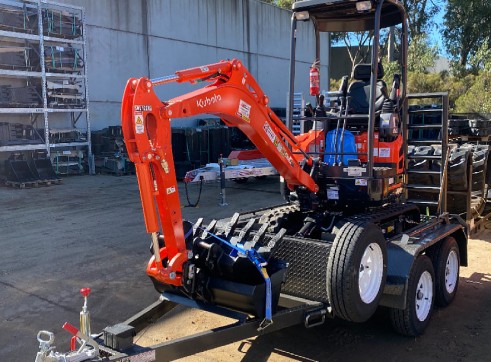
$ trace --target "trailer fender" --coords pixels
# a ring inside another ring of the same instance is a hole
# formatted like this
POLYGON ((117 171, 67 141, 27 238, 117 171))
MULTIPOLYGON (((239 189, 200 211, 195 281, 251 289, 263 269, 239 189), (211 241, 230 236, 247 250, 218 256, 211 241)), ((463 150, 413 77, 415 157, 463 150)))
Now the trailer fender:
POLYGON ((379 305, 385 306, 393 308, 404 309, 406 304, 406 292, 408 285, 408 280, 409 274, 415 259, 415 255, 406 248, 392 243, 387 243, 387 250, 388 261, 387 266, 387 278, 382 297, 380 301, 379 305))
POLYGON ((454 237, 457 242, 459 248, 460 260, 460 266, 468 266, 468 253, 467 248, 468 240, 466 235, 464 229, 460 229, 456 231, 451 235, 450 236, 454 237))
POLYGON ((437 243, 449 236, 454 237, 458 243, 461 260, 460 259, 461 266, 467 266, 467 237, 464 228, 458 224, 441 224, 439 226, 412 243, 403 240, 403 237, 399 240, 387 243, 387 254, 388 258, 387 269, 387 277, 386 282, 381 300, 379 304, 385 306, 393 308, 402 309, 406 308, 406 299, 409 275, 415 259, 419 255, 423 253, 437 243))

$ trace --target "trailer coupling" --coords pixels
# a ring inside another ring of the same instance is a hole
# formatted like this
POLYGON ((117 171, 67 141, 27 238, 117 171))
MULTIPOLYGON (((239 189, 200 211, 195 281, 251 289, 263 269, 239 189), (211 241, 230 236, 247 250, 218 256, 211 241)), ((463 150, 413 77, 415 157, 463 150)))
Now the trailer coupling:
POLYGON ((93 359, 99 356, 99 347, 96 341, 80 331, 72 325, 68 323, 64 323, 63 328, 75 336, 81 341, 81 345, 79 349, 75 351, 71 351, 67 353, 62 353, 55 351, 56 347, 53 345, 54 341, 54 334, 51 332, 43 330, 39 331, 37 335, 37 339, 40 344, 39 346, 40 350, 36 356, 35 362, 79 362, 93 359))

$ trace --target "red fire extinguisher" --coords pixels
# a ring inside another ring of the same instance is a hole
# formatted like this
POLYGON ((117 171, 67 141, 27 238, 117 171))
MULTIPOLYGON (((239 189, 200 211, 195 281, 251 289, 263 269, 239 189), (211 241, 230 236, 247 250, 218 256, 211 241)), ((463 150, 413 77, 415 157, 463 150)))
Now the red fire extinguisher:
POLYGON ((314 62, 310 68, 310 95, 315 96, 319 95, 320 93, 320 76, 318 66, 317 67, 318 62, 314 62))

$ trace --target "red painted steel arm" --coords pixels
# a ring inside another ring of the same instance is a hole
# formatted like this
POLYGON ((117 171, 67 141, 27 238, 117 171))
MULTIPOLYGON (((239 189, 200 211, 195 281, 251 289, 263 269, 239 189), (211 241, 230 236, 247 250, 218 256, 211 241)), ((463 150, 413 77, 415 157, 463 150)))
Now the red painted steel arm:
MULTIPOLYGON (((160 258, 166 262, 164 267, 159 261, 151 260, 146 272, 163 283, 181 285, 181 276, 183 264, 188 260, 183 229, 181 211, 171 145, 170 119, 181 118, 202 114, 211 114, 220 117, 227 125, 238 127, 255 145, 285 179, 290 186, 301 185, 316 193, 318 187, 308 173, 305 172, 295 159, 287 143, 295 150, 300 149, 293 135, 267 105, 269 100, 247 69, 237 60, 231 60, 200 67, 192 68, 177 72, 172 76, 150 80, 146 78, 130 79, 127 83, 122 102, 122 126, 129 157, 135 163, 147 232, 152 233, 155 242, 160 223, 165 239, 165 248, 160 248, 160 258), (160 101, 154 91, 154 86, 172 82, 187 82, 196 83, 202 81, 213 81, 213 84, 165 102, 160 101)), ((310 157, 306 155, 307 162, 312 163, 310 157)))

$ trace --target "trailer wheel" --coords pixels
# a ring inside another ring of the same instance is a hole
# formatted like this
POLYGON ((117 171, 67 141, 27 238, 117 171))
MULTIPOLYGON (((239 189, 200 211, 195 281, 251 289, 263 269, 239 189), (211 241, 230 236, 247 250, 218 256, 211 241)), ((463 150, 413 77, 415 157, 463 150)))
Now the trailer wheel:
POLYGON ((431 261, 426 255, 420 255, 415 260, 409 276, 406 307, 404 310, 392 308, 390 312, 391 321, 394 328, 398 333, 408 336, 417 336, 423 333, 429 322, 433 308, 434 296, 434 285, 435 275, 431 261))
POLYGON ((435 304, 442 307, 448 306, 453 300, 457 292, 459 280, 460 260, 459 248, 456 240, 452 237, 447 237, 432 250, 428 254, 432 260, 435 274, 435 304))
POLYGON ((333 309, 334 314, 343 319, 355 322, 364 322, 372 316, 376 309, 384 288, 387 270, 387 260, 386 241, 381 231, 375 224, 364 222, 348 222, 341 227, 334 240, 329 256, 327 265, 329 273, 327 280, 328 299, 333 309))

